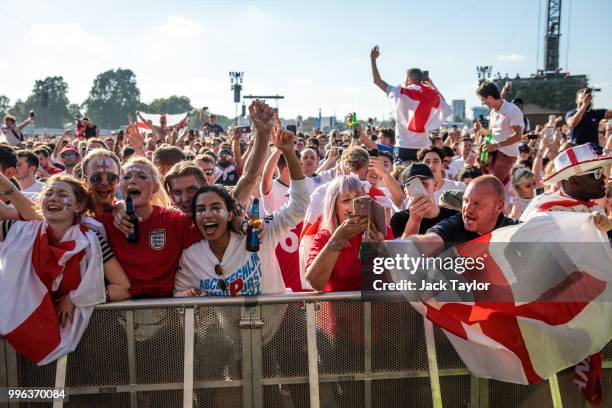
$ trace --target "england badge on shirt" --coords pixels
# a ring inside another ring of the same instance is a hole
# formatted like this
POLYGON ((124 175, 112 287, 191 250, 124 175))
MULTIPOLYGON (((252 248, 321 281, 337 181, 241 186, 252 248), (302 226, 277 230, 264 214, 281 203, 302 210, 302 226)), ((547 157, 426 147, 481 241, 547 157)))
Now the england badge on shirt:
POLYGON ((164 248, 165 247, 166 239, 166 230, 164 229, 156 229, 151 231, 150 236, 150 245, 152 249, 156 250, 160 250, 164 248))

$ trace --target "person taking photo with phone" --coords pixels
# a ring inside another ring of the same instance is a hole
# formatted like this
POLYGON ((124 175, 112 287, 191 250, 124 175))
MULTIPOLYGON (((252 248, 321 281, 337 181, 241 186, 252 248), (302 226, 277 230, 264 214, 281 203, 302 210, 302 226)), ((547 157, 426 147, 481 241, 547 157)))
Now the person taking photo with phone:
POLYGON ((601 147, 599 143, 598 132, 599 122, 603 119, 612 119, 612 110, 600 109, 592 109, 592 101, 593 97, 591 88, 583 88, 578 91, 576 95, 576 102, 577 108, 565 114, 565 120, 570 129, 570 135, 571 142, 577 145, 588 143, 595 149, 597 153, 601 154, 601 147))
POLYGON ((398 238, 404 239, 411 235, 418 234, 424 234, 427 230, 443 220, 457 214, 457 211, 451 209, 440 207, 434 198, 435 188, 435 182, 433 174, 431 170, 427 165, 420 163, 413 163, 401 173, 405 190, 410 199, 410 203, 407 208, 394 214, 391 219, 390 224, 394 236, 398 238))

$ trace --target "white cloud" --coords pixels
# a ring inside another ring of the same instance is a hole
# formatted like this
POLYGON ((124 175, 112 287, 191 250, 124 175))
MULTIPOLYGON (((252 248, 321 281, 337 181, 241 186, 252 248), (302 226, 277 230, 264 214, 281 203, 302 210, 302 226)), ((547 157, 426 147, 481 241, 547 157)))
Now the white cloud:
POLYGON ((497 59, 501 61, 519 61, 524 59, 524 55, 515 53, 510 53, 512 54, 501 54, 497 55, 497 59))
POLYGON ((60 51, 64 54, 70 52, 101 53, 108 52, 111 48, 109 44, 99 37, 86 31, 77 22, 72 22, 64 24, 33 24, 30 29, 29 36, 29 43, 33 48, 45 53, 52 53, 60 51))
POLYGON ((204 31, 204 27, 198 23, 194 21, 187 18, 174 15, 170 15, 164 24, 155 28, 155 31, 163 35, 168 36, 191 36, 200 34, 204 31))

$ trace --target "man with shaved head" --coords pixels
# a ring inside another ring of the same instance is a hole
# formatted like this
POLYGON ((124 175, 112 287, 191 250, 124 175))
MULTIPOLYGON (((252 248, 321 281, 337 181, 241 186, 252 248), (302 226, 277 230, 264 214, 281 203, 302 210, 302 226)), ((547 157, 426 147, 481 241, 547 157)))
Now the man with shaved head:
POLYGON ((425 256, 436 255, 444 249, 472 240, 489 233, 498 228, 516 224, 517 222, 504 216, 503 212, 504 206, 504 189, 502 183, 495 177, 490 174, 473 179, 468 186, 463 196, 463 203, 461 213, 448 218, 441 221, 429 229, 426 234, 407 237, 416 244, 425 256))

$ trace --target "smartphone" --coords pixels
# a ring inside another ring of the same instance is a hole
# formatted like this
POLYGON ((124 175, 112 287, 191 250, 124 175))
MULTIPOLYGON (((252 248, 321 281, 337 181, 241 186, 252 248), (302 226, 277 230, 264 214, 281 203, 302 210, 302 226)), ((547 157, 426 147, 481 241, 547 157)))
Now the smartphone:
POLYGON ((428 70, 424 70, 423 72, 422 70, 422 81, 426 81, 429 80, 429 72, 428 70))
POLYGON ((540 187, 535 189, 535 193, 536 195, 540 195, 544 193, 544 187, 540 187))
POLYGON ((297 126, 295 125, 287 125, 286 128, 286 130, 291 132, 295 134, 297 134, 297 126))
POLYGON ((377 231, 378 231, 385 235, 386 231, 385 214, 385 210, 382 205, 368 196, 364 196, 353 199, 353 211, 355 215, 363 216, 367 216, 374 225, 377 231))
POLYGON ((378 149, 372 149, 368 151, 370 157, 379 157, 379 153, 378 149))
POLYGON ((33 118, 35 117, 35 113, 34 111, 30 111, 29 115, 32 119, 33 118))
POLYGON ((244 126, 242 127, 237 127, 236 130, 243 134, 252 132, 250 126, 244 126))
POLYGON ((411 198, 415 198, 428 195, 428 194, 419 177, 414 177, 407 182, 404 187, 408 193, 411 198))
POLYGON ((538 135, 535 133, 528 133, 527 135, 527 139, 530 140, 536 140, 538 139, 538 135))

